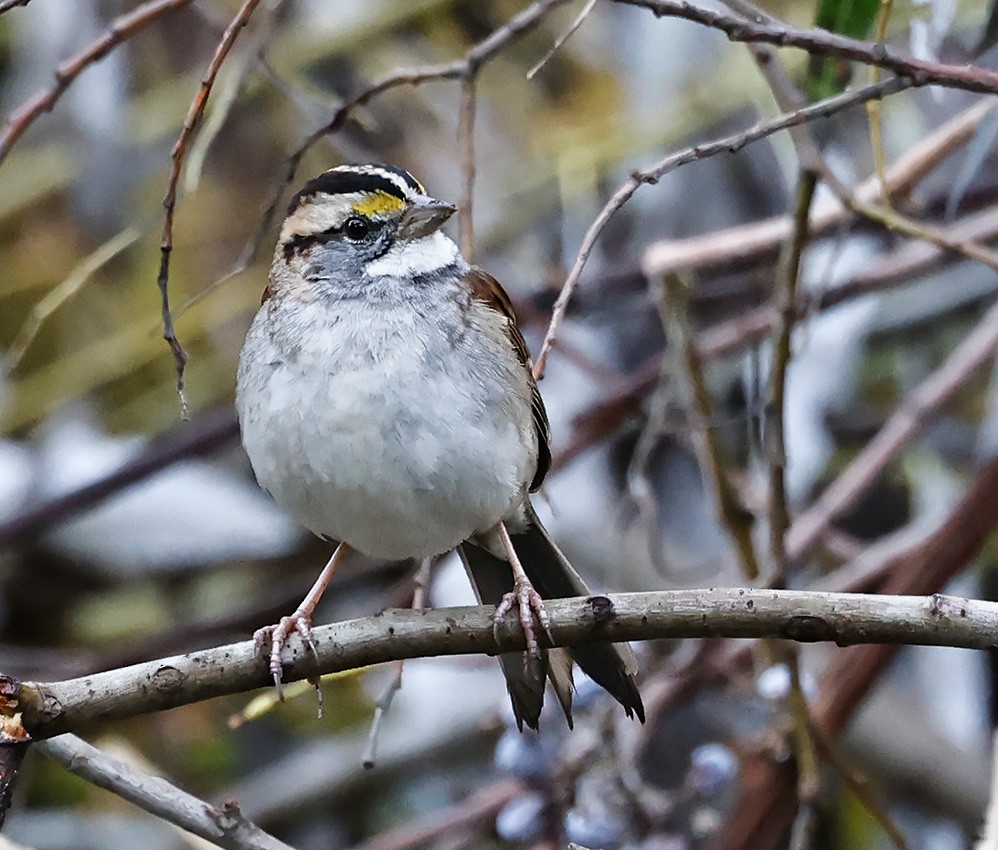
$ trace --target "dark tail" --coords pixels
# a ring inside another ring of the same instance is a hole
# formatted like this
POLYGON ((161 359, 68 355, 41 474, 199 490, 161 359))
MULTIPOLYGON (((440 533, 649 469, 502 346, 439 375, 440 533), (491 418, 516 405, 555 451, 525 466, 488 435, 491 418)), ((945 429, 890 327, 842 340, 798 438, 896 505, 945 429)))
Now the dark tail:
MULTIPOLYGON (((571 726, 571 703, 570 674, 566 686, 560 649, 542 651, 540 658, 532 659, 525 653, 504 653, 500 658, 518 725, 525 723, 535 730, 543 701, 544 680, 550 666, 556 673, 550 677, 571 726)), ((522 532, 511 535, 513 545, 535 589, 545 598, 560 598, 591 595, 591 591, 551 539, 528 503, 530 526, 522 532)), ((614 697, 623 707, 629 717, 635 716, 644 723, 644 708, 636 683, 637 659, 628 644, 593 644, 568 648, 571 657, 583 671, 614 697)), ((512 589, 512 573, 507 563, 472 543, 467 542, 458 548, 482 604, 497 604, 505 593, 512 589)))

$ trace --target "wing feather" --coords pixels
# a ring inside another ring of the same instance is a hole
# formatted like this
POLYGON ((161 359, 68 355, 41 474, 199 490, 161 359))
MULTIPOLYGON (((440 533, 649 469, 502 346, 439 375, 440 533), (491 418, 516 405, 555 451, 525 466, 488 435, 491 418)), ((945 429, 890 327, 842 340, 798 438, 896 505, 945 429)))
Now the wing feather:
POLYGON ((538 444, 537 466, 530 488, 531 492, 539 489, 551 465, 550 440, 550 427, 545 408, 533 375, 532 364, 526 342, 519 330, 512 304, 507 294, 496 279, 483 270, 473 267, 465 277, 474 300, 484 303, 507 319, 506 328, 511 347, 527 376, 531 392, 531 407, 538 444))

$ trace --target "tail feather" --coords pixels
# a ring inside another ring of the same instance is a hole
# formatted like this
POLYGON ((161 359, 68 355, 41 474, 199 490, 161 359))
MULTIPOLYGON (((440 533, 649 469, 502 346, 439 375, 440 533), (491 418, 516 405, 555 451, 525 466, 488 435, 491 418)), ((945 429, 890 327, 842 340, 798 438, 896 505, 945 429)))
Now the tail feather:
MULTIPOLYGON (((591 595, 591 590, 553 541, 528 502, 529 527, 511 538, 526 572, 537 590, 545 598, 559 598, 591 595)), ((569 648, 572 657, 583 671, 613 696, 623 707, 628 717, 635 716, 644 723, 644 709, 635 678, 638 668, 637 658, 628 643, 594 644, 569 648)))
MULTIPOLYGON (((504 653, 497 657, 503 672, 517 725, 521 731, 524 724, 537 731, 544 696, 545 678, 548 668, 548 650, 542 650, 539 656, 534 657, 522 652, 504 653)), ((498 605, 504 594, 513 586, 513 575, 508 563, 473 545, 463 544, 457 548, 480 603, 498 605)))
MULTIPOLYGON (((571 726, 571 669, 562 650, 551 650, 532 660, 526 653, 504 653, 500 658, 517 721, 536 729, 542 705, 545 674, 549 675, 567 719, 571 726)), ((525 530, 511 535, 513 545, 532 583, 543 598, 559 598, 590 595, 591 591, 551 539, 528 503, 529 525, 525 530)), ((636 716, 644 723, 644 708, 636 683, 637 659, 628 644, 594 644, 568 648, 568 653, 584 672, 611 694, 624 708, 628 717, 636 716)), ((513 584, 512 572, 506 562, 470 541, 458 548, 480 601, 484 604, 497 604, 513 584)))

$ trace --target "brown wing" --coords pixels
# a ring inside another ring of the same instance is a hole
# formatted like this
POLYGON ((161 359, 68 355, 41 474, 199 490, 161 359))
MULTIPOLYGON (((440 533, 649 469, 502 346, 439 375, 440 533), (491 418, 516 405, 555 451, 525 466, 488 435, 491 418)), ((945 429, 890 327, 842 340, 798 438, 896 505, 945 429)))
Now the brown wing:
POLYGON ((518 328, 511 301, 506 293, 496 279, 480 269, 473 267, 465 278, 470 287, 472 298, 485 304, 507 318, 507 332, 511 346, 528 377, 531 394, 531 407, 534 426, 538 442, 537 467, 529 489, 533 492, 539 489, 551 465, 550 442, 550 427, 543 402, 533 375, 531 361, 526 343, 518 328))

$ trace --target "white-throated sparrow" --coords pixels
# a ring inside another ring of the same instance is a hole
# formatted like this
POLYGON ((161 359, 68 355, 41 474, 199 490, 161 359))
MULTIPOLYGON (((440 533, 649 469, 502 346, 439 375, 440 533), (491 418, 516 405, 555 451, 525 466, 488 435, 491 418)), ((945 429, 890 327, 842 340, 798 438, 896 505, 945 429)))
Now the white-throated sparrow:
MULTIPOLYGON (((547 674, 571 722, 571 662, 566 652, 539 647, 533 622, 548 626, 541 599, 585 595, 590 591, 548 536, 532 509, 528 494, 539 487, 550 464, 548 422, 509 299, 495 279, 465 261, 454 242, 439 229, 456 208, 431 197, 407 171, 379 164, 335 167, 306 183, 293 199, 282 228, 263 302, 251 325, 240 356, 236 403, 245 447, 258 480, 274 499, 314 533, 340 543, 312 590, 294 614, 259 635, 271 640, 271 670, 280 684, 282 645, 293 630, 309 641, 311 614, 333 571, 349 549, 385 558, 423 558, 459 549, 481 602, 498 605, 497 618, 516 606, 528 639, 529 652, 500 656, 517 720, 536 728, 547 674)), ((631 713, 643 719, 643 707, 634 679, 636 662, 629 646, 597 644, 570 649, 571 657, 631 713)))

